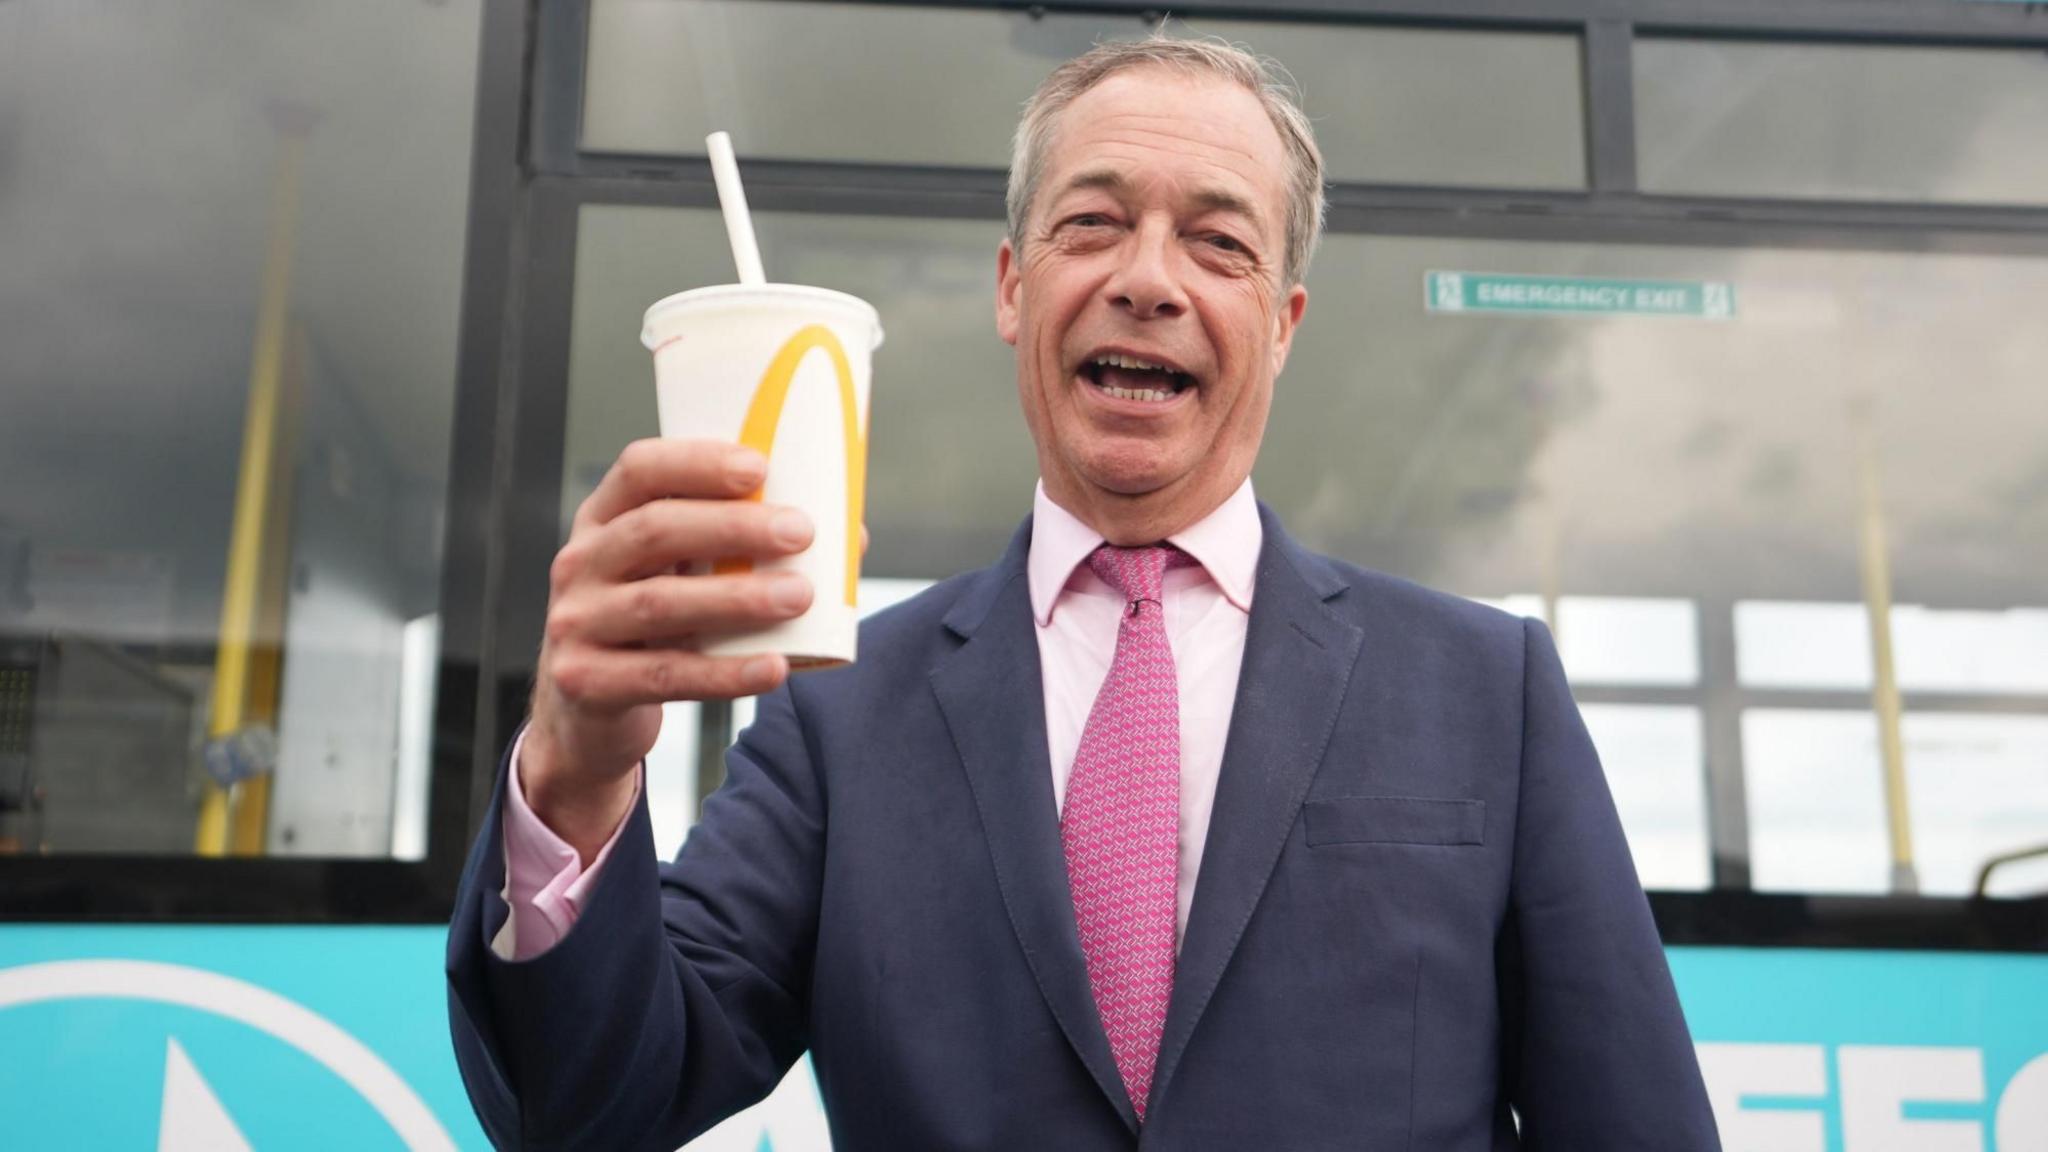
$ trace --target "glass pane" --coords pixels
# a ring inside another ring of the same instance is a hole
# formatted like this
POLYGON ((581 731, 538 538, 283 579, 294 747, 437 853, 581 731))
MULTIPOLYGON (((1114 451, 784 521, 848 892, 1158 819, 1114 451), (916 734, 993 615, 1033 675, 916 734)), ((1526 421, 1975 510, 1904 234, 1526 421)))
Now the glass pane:
MULTIPOLYGON (((1759 890, 1876 893, 1890 889, 1890 857, 1877 722, 1867 711, 1751 710, 1742 717, 1743 747, 1747 767, 1753 883, 1759 890)), ((1994 856, 2044 846, 2048 834, 2048 716, 1907 714, 1901 724, 1914 862, 1923 894, 1961 897, 1974 891, 1979 870, 1994 856)), ((1992 895, 2029 896, 2048 893, 2048 874, 2037 864, 1995 871, 1989 890, 1992 895)))
POLYGON ((1646 39, 1637 43, 1634 65, 1640 178, 1644 190, 1671 193, 2013 204, 2048 204, 2048 68, 2036 49, 1911 48, 1646 39))
POLYGON ((1561 597, 1557 606, 1556 635, 1570 677, 1575 683, 1686 686, 1698 682, 1698 629, 1693 603, 1683 600, 1618 597, 1561 597))
MULTIPOLYGON (((1897 678, 1902 690, 1935 693, 2027 694, 2048 697, 2048 609, 2013 609, 1997 612, 1935 611, 1915 606, 1895 606, 1891 614, 1897 678)), ((1744 601, 1735 606, 1738 665, 1741 683, 1759 688, 1869 690, 1874 680, 1868 610, 1861 604, 1744 601)))
MULTIPOLYGON (((1994 856, 2048 847, 2048 716, 1909 714, 1904 719, 1905 751, 1915 857, 1923 892, 1935 895, 1964 895, 1973 892, 1980 869, 1994 856)), ((2048 896, 2048 859, 2036 858, 2028 863, 2000 867, 1993 873, 1988 893, 2003 896, 2048 896)))
POLYGON ((1701 713, 1696 707, 1586 704, 1581 711, 1597 748, 1644 888, 1703 891, 1711 885, 1711 863, 1707 822, 1701 713))
POLYGON ((448 464, 479 16, 477 0, 420 5, 164 3, 15 0, 0 14, 0 382, 0 702, 0 782, 0 851, 189 853, 203 851, 418 858, 425 850, 428 742, 438 653, 441 520, 448 464), (214 800, 207 764, 239 780, 228 804, 214 800))
POLYGON ((663 705, 663 722, 656 742, 645 760, 645 785, 655 848, 659 859, 672 859, 680 848, 690 825, 694 822, 704 797, 700 795, 698 759, 700 715, 697 702, 677 701, 663 705))
POLYGON ((1753 887, 1762 890, 1881 894, 1890 888, 1883 782, 1878 763, 1876 718, 1868 712, 1751 709, 1743 714, 1741 725, 1746 780, 1753 887))
POLYGON ((1697 609, 1690 601, 1652 598, 1560 596, 1549 609, 1541 595, 1524 593, 1478 600, 1507 612, 1546 621, 1552 629, 1567 676, 1575 685, 1690 686, 1699 681, 1697 609))
MULTIPOLYGON (((730 129, 743 156, 1005 168, 1018 111, 1045 74, 1101 39, 1141 39, 1151 27, 1141 20, 1092 15, 882 5, 732 0, 592 0, 582 147, 595 151, 699 155, 710 130, 730 129)), ((1586 183, 1579 41, 1568 35, 1451 32, 1204 20, 1174 30, 1221 36, 1281 60, 1303 88, 1332 180, 1394 183, 1577 188, 1586 183)))
POLYGON ((1329 552, 1462 594, 1491 597, 1555 588, 1564 596, 1692 600, 1710 625, 1743 600, 1861 601, 1861 527, 1873 507, 1887 528, 1890 580, 1899 603, 1992 613, 2039 604, 2048 555, 2048 421, 2033 366, 2048 361, 2048 327, 2034 322, 2032 300, 2048 299, 2048 260, 2022 257, 1667 248, 1341 235, 1330 237, 1309 274, 1310 304, 1276 394, 1257 473, 1259 492, 1302 538, 1329 552), (1630 279, 1732 287, 1733 316, 1439 310, 1424 292, 1426 274, 1447 269, 1610 283, 1630 279))
POLYGON ((1869 610, 1861 603, 1811 603, 1742 601, 1734 609, 1739 681, 1755 688, 1868 690, 1874 681, 1869 610))
POLYGON ((1223 38, 1279 60, 1302 88, 1305 108, 1313 119, 1329 179, 1340 182, 1575 189, 1587 186, 1581 42, 1574 35, 1321 26, 1204 19, 1174 24, 1177 30, 1223 38))

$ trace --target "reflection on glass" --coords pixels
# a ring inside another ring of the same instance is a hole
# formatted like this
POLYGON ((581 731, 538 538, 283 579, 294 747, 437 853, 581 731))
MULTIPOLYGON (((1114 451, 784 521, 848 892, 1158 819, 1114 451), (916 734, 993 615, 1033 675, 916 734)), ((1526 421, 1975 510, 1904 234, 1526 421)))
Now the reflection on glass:
POLYGON ((1872 713, 1753 709, 1744 712, 1741 725, 1747 791, 1752 885, 1759 890, 1879 894, 1889 887, 1889 864, 1882 780, 1878 762, 1876 721, 1872 713))
POLYGON ((928 579, 865 578, 860 581, 858 592, 858 609, 862 619, 910 599, 936 582, 928 579))
MULTIPOLYGON (((1898 676, 1902 690, 1935 693, 1992 693, 2048 696, 2048 609, 2012 609, 1998 612, 1940 611, 1905 605, 1894 607, 1892 621, 1898 676)), ((1735 605, 1738 669, 1742 684, 1762 688, 1868 690, 1873 680, 1868 613, 1862 604, 1745 601, 1735 605)))
POLYGON ((2038 49, 1887 47, 1647 39, 1637 42, 1634 69, 1641 185, 1649 192, 2012 204, 2048 204, 2048 70, 2038 49))
POLYGON ((1871 404, 1892 554, 1892 586, 1900 602, 1996 610, 2040 603, 2040 573, 2048 570, 2048 420, 2033 365, 2048 363, 2048 327, 2035 322, 2029 300, 2048 298, 2048 260, 2017 257, 1636 247, 1333 235, 1309 272, 1310 304, 1276 393, 1256 477, 1260 493, 1311 546, 1439 588, 1484 597, 1557 588, 1571 595, 1694 600, 1706 624, 1738 600, 1860 601, 1858 464, 1850 413, 1871 404), (1741 299, 1737 316, 1720 321, 1629 316, 1463 315, 1427 311, 1423 278, 1431 269, 1733 283, 1741 299))
POLYGON ((1566 34, 1346 27, 1201 19, 1173 24, 1175 32, 1220 37, 1278 60, 1301 86, 1331 181, 1569 189, 1587 185, 1581 45, 1578 36, 1566 34))
POLYGON ((1648 889, 1703 890, 1711 885, 1711 864, 1708 833, 1701 716, 1697 707, 1587 704, 1580 709, 1598 751, 1643 886, 1648 889))
POLYGON ((175 0, 155 3, 0 2, 0 379, 9 382, 0 425, 0 669, 28 693, 25 751, 10 755, 0 739, 0 851, 189 853, 193 851, 417 857, 425 851, 424 794, 440 565, 479 19, 477 0, 400 7, 175 0), (224 806, 207 767, 242 781, 224 806))
POLYGON ((1743 601, 1734 606, 1739 682, 1757 688, 1869 690, 1874 679, 1869 610, 1861 603, 1811 603, 1743 601))
POLYGON ((404 628, 399 686, 400 714, 397 741, 398 764, 393 792, 391 855, 402 860, 422 860, 426 856, 429 807, 430 759, 435 692, 435 676, 440 650, 440 621, 437 613, 410 620, 404 628))
POLYGON ((2034 694, 2048 697, 2048 609, 2010 609, 1996 612, 1938 611, 1912 606, 1896 607, 1892 617, 1901 686, 1908 691, 1963 693, 1969 692, 2034 694))
MULTIPOLYGON (((596 0, 591 6, 582 146, 590 151, 700 155, 710 130, 731 130, 743 154, 773 158, 1006 168, 1017 114, 1046 73, 1102 40, 1143 38, 1151 27, 1136 18, 940 7, 733 0, 596 0)), ((1571 35, 1319 26, 1205 19, 1170 31, 1220 36, 1281 60, 1304 91, 1332 180, 1574 189, 1586 183, 1579 40, 1571 35)))
MULTIPOLYGON (((1882 894, 1889 886, 1890 862, 1875 718, 1868 712, 1752 708, 1742 717, 1743 750, 1747 771, 1753 883, 1761 890, 1882 894)), ((1923 713, 1906 715, 1902 723, 1914 852, 1923 894, 1961 897, 1973 891, 1980 868, 1994 855, 2048 845, 2048 716, 1923 713)), ((2030 895, 2042 892, 2040 871, 2015 869, 1994 876, 1992 895, 2030 895)))
MULTIPOLYGON (((1904 725, 1915 850, 1924 892, 1936 895, 1964 895, 1974 890, 1980 868, 1991 856, 2048 845, 2048 716, 1924 714, 1906 716, 1904 725)), ((1991 896, 2048 895, 2048 876, 2037 863, 2029 869, 2000 870, 1992 877, 1991 896)))
POLYGON ((1693 603, 1686 600, 1613 597, 1564 597, 1558 599, 1557 630, 1561 656, 1574 683, 1682 686, 1697 684, 1699 676, 1697 620, 1693 603))
POLYGON ((1699 680, 1697 607, 1689 601, 1651 598, 1559 596, 1553 609, 1547 609, 1543 596, 1527 593, 1478 600, 1515 615, 1546 620, 1554 614, 1554 637, 1568 677, 1575 685, 1692 686, 1699 680))
POLYGON ((679 701, 663 705, 663 722, 656 742, 646 757, 644 781, 657 859, 672 859, 683 843, 688 829, 694 822, 703 799, 699 794, 698 746, 699 732, 699 706, 695 702, 679 701))

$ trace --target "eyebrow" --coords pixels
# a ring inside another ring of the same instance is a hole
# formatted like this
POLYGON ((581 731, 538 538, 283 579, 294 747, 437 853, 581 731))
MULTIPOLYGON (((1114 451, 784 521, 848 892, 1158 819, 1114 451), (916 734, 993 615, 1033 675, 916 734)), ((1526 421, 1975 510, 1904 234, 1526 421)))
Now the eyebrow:
MULTIPOLYGON (((1211 186, 1196 189, 1190 194, 1198 209, 1205 211, 1219 211, 1238 214, 1263 227, 1265 219, 1253 202, 1231 191, 1211 186)), ((1077 190, 1098 189, 1116 194, 1127 193, 1131 185, 1119 170, 1108 168, 1086 169, 1070 178, 1056 193, 1055 199, 1077 190)))

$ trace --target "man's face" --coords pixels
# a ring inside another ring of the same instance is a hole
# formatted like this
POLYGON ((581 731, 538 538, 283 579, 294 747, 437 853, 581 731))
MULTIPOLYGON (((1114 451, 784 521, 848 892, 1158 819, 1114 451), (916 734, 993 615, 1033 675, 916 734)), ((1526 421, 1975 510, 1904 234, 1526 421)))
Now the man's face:
POLYGON ((1113 75, 1072 102, 1058 118, 1019 253, 1006 239, 998 254, 998 333, 1017 350, 1018 386, 1049 496, 1120 544, 1148 543, 1198 520, 1228 497, 1251 469, 1265 426, 1273 386, 1307 302, 1305 288, 1283 289, 1287 155, 1279 135, 1254 94, 1229 82, 1140 67, 1113 75))

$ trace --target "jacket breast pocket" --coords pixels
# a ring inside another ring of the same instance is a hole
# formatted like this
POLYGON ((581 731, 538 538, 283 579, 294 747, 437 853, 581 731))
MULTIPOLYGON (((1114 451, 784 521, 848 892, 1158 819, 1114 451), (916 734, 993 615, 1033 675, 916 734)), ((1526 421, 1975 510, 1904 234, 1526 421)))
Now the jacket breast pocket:
POLYGON ((1309 801, 1304 805, 1305 835, 1309 846, 1368 843, 1444 846, 1482 845, 1485 821, 1484 801, 1393 797, 1342 797, 1309 801))

